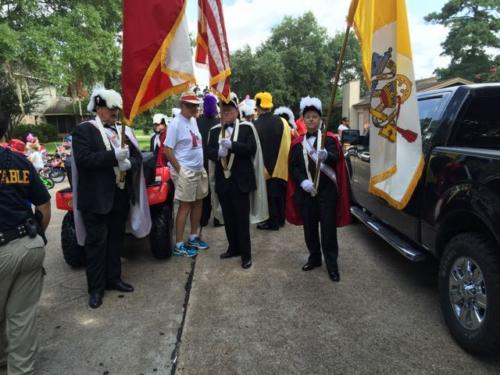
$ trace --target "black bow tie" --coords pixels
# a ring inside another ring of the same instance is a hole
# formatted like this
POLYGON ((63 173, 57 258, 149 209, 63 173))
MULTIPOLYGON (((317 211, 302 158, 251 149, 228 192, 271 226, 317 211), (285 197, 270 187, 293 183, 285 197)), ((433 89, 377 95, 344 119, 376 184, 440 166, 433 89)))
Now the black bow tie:
POLYGON ((234 124, 230 123, 232 124, 224 124, 224 129, 227 129, 229 127, 234 127, 234 124))
POLYGON ((114 131, 116 133, 118 132, 115 126, 113 125, 108 124, 104 124, 104 127, 108 129, 110 129, 114 131))
POLYGON ((318 135, 315 133, 306 133, 306 138, 316 137, 318 135))

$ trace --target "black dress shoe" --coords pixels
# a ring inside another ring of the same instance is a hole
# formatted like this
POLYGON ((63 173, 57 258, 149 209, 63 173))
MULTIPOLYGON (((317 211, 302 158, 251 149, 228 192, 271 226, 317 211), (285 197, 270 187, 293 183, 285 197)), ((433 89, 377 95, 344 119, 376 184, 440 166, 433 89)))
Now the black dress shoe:
POLYGON ((213 227, 220 227, 225 225, 223 224, 218 220, 214 218, 213 223, 213 227))
POLYGON ((274 224, 270 224, 269 222, 265 222, 257 224, 257 229, 264 230, 268 230, 277 231, 279 230, 279 226, 274 224))
POLYGON ((308 271, 313 270, 313 269, 321 266, 321 263, 317 263, 307 262, 302 268, 303 271, 308 271))
POLYGON ((89 296, 89 300, 88 304, 90 308, 95 309, 101 306, 102 304, 102 302, 103 296, 101 292, 91 292, 89 296))
POLYGON ((126 283, 121 280, 115 283, 107 285, 107 289, 118 290, 116 291, 127 292, 132 292, 134 291, 134 287, 131 285, 126 283))
POLYGON ((251 259, 243 262, 242 263, 242 267, 243 269, 247 269, 251 267, 252 265, 252 261, 251 259))
POLYGON ((330 279, 334 282, 339 282, 340 280, 340 276, 338 271, 332 271, 334 272, 330 272, 329 275, 330 279))
POLYGON ((220 254, 220 259, 226 259, 235 257, 239 257, 240 255, 240 254, 227 251, 224 253, 220 254))

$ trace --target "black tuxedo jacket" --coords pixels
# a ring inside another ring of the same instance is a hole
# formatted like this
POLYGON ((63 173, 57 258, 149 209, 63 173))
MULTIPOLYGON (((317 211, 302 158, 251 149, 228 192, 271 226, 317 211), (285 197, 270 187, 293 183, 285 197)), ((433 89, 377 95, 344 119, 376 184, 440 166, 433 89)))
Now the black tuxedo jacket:
MULTIPOLYGON (((73 155, 78 171, 78 209, 82 211, 86 211, 98 214, 106 214, 110 212, 113 206, 116 184, 116 177, 113 167, 118 165, 114 150, 107 151, 100 133, 96 127, 89 122, 84 122, 77 126, 74 131, 72 137, 72 149, 73 155)), ((126 173, 126 189, 133 202, 134 200, 135 192, 129 189, 134 174, 140 170, 141 157, 139 152, 128 142, 131 154, 130 159, 132 165, 132 169, 126 173)))
POLYGON ((257 149, 254 133, 250 125, 240 122, 238 139, 234 141, 234 130, 231 137, 232 143, 232 147, 228 153, 227 160, 229 164, 229 158, 233 153, 235 156, 231 171, 231 176, 227 179, 225 178, 222 165, 218 155, 220 127, 215 127, 210 130, 209 139, 207 146, 207 155, 209 159, 215 162, 215 189, 218 194, 223 193, 234 187, 245 193, 250 192, 256 189, 256 182, 254 169, 252 161, 257 149))
MULTIPOLYGON (((304 197, 310 198, 310 194, 303 190, 300 185, 302 181, 308 178, 303 155, 303 147, 301 143, 297 143, 292 148, 290 152, 290 157, 289 172, 296 185, 296 198, 300 201, 304 200, 304 197)), ((325 142, 325 150, 329 153, 324 163, 334 169, 339 156, 338 153, 335 141, 330 137, 326 137, 325 142)), ((332 196, 336 196, 336 184, 325 175, 322 173, 319 183, 318 191, 319 195, 326 194, 332 196)), ((316 171, 316 164, 308 157, 308 168, 312 179, 314 179, 316 171)), ((317 138, 312 146, 317 147, 317 138)))

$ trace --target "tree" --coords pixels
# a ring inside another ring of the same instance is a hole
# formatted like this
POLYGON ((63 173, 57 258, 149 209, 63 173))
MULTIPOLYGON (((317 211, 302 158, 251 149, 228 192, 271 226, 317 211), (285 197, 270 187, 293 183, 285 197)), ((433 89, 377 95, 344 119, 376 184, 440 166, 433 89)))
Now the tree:
MULTIPOLYGON (((333 38, 328 36, 326 30, 318 24, 313 14, 309 12, 298 18, 285 17, 281 23, 272 29, 271 36, 253 52, 248 46, 233 53, 231 57, 232 76, 231 81, 232 89, 241 96, 248 94, 253 95, 260 91, 268 91, 273 94, 275 105, 284 105, 289 106, 297 112, 301 97, 308 95, 317 96, 321 99, 326 109, 330 99, 332 80, 342 44, 343 34, 338 34, 333 38)), ((351 36, 341 77, 341 84, 353 79, 358 79, 362 76, 361 69, 359 46, 353 35, 351 36)))
POLYGON ((443 48, 442 55, 451 56, 451 63, 447 68, 439 69, 435 71, 439 78, 444 79, 458 76, 472 80, 494 80, 499 78, 490 73, 491 66, 496 64, 495 60, 500 56, 493 57, 487 53, 487 48, 500 48, 500 40, 498 36, 500 25, 498 0, 449 0, 442 8, 440 12, 431 13, 425 17, 425 21, 444 25, 449 27, 450 31, 445 41, 441 44, 443 48))
POLYGON ((81 109, 81 101, 87 94, 88 90, 97 82, 102 82, 109 87, 120 90, 120 78, 121 56, 120 48, 121 12, 121 1, 113 0, 104 2, 95 0, 17 0, 13 1, 3 0, 0 9, 0 72, 5 78, 10 92, 14 93, 21 116, 30 111, 34 107, 25 103, 24 96, 33 96, 33 92, 28 91, 22 77, 30 76, 55 86, 59 92, 64 93, 78 100, 81 109))
POLYGON ((38 93, 38 88, 33 88, 31 95, 27 95, 27 93, 24 89, 17 93, 16 87, 10 80, 10 78, 4 73, 0 71, 0 107, 2 111, 9 114, 9 127, 6 134, 9 139, 13 129, 20 124, 26 113, 30 113, 34 108, 40 104, 38 93), (22 108, 20 105, 19 94, 21 96, 22 108))
POLYGON ((0 43, 8 47, 6 51, 0 51, 0 63, 4 71, 12 73, 24 73, 44 79, 56 85, 62 91, 69 89, 71 96, 77 96, 76 88, 88 87, 98 82, 112 81, 114 87, 117 71, 118 73, 121 65, 120 53, 121 1, 113 0, 104 2, 95 0, 51 0, 41 1, 31 0, 2 1, 0 12, 0 43))

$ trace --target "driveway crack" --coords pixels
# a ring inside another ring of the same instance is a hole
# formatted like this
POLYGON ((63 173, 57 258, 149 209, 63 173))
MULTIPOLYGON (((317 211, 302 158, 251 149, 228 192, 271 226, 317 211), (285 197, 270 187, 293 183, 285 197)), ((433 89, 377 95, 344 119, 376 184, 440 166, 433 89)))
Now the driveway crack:
POLYGON ((178 329, 176 339, 176 343, 171 355, 171 360, 172 366, 171 371, 171 375, 175 375, 177 370, 177 363, 180 353, 180 349, 182 341, 182 336, 186 318, 189 301, 192 285, 196 263, 196 258, 193 258, 191 265, 191 270, 187 279, 185 286, 185 297, 183 307, 183 314, 182 318, 181 323, 178 329))

